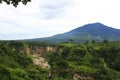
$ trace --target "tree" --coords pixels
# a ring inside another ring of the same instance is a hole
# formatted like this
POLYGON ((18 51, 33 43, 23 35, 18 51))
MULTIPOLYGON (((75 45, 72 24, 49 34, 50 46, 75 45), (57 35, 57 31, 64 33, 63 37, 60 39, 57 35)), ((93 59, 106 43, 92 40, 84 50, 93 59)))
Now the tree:
POLYGON ((106 39, 105 40, 104 38, 103 43, 108 43, 110 41, 106 39))
POLYGON ((17 4, 18 6, 21 1, 25 6, 27 3, 27 2, 31 2, 31 0, 0 0, 0 3, 4 2, 8 4, 9 6, 11 4, 15 7, 17 7, 17 4))
POLYGON ((120 71, 120 53, 118 53, 117 58, 116 58, 114 66, 115 66, 115 69, 120 71))
POLYGON ((96 43, 96 41, 94 40, 92 40, 91 43, 96 43))
POLYGON ((71 43, 74 43, 76 41, 73 39, 69 39, 70 44, 71 43))

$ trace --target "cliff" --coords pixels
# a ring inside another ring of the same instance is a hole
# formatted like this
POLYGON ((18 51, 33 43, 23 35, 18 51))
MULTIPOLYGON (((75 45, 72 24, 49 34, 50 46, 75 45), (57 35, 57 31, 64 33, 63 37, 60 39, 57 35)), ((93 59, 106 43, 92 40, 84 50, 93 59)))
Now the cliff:
POLYGON ((25 45, 25 46, 17 48, 15 47, 13 47, 13 51, 20 52, 20 53, 33 54, 42 54, 52 52, 56 52, 57 48, 55 47, 48 46, 44 47, 40 46, 31 46, 25 45))

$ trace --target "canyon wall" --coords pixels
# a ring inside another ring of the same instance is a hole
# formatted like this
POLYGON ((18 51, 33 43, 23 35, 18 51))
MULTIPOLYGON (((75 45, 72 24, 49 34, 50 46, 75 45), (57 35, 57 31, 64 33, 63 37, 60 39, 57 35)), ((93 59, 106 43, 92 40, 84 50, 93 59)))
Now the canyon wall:
POLYGON ((57 47, 48 46, 44 47, 40 46, 31 46, 25 45, 25 46, 17 48, 15 47, 13 47, 13 51, 20 52, 20 53, 33 54, 42 54, 52 52, 56 52, 57 51, 57 47))

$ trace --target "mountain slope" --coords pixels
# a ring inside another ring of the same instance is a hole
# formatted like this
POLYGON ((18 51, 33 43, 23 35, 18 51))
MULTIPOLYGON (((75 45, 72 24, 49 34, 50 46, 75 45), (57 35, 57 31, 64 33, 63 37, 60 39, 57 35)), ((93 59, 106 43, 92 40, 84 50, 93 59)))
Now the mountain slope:
POLYGON ((118 29, 116 29, 112 28, 100 23, 94 23, 92 24, 88 24, 81 27, 79 27, 75 29, 65 33, 56 35, 51 37, 44 38, 32 39, 32 41, 40 41, 55 42, 65 42, 71 40, 73 40, 77 42, 82 42, 87 40, 91 41, 92 40, 101 41, 105 39, 107 39, 111 41, 120 41, 120 30, 118 29))

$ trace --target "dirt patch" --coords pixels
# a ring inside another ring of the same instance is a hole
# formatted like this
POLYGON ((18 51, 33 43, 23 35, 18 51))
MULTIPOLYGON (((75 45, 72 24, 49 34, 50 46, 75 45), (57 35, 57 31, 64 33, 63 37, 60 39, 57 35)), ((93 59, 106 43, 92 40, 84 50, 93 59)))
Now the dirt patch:
POLYGON ((46 60, 42 57, 41 56, 40 54, 34 54, 33 57, 33 63, 43 68, 51 69, 50 68, 50 66, 47 61, 44 61, 46 60))

